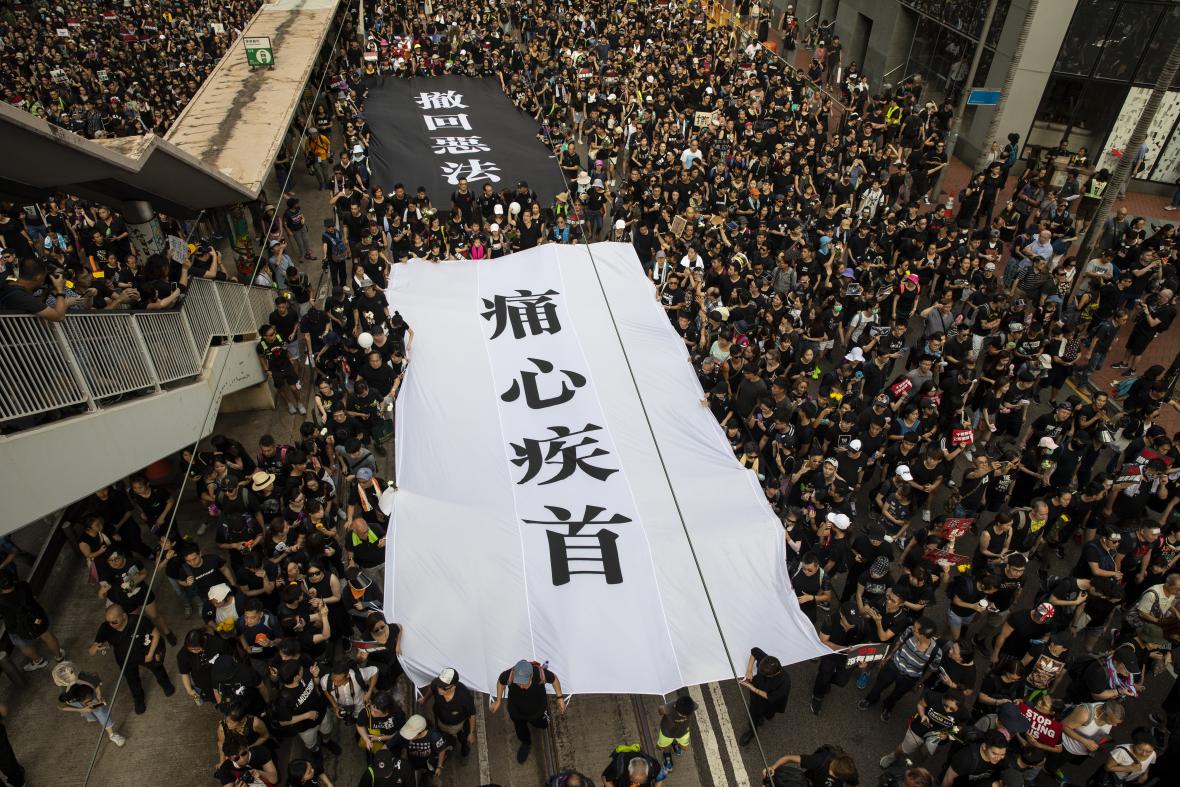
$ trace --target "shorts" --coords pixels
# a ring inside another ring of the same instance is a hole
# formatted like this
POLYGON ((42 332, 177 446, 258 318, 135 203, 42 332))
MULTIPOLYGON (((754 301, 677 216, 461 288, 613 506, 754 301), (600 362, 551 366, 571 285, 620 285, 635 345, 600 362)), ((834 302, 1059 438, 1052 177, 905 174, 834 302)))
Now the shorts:
POLYGON ((911 729, 907 729, 900 746, 903 753, 908 756, 913 754, 924 746, 928 755, 933 755, 937 749, 938 745, 938 738, 927 739, 914 733, 911 729))
POLYGON ((970 625, 976 617, 976 612, 965 616, 960 616, 948 608, 947 613, 948 623, 952 626, 961 629, 970 625))
POLYGON ((302 356, 302 348, 300 342, 298 340, 287 343, 286 348, 288 356, 294 360, 299 360, 302 356))
POLYGON ((272 378, 276 387, 285 386, 295 386, 299 379, 293 368, 288 364, 284 364, 277 368, 272 365, 271 368, 272 378))
POLYGON ((674 742, 683 748, 689 746, 689 740, 691 736, 691 732, 686 732, 683 736, 676 738, 668 738, 661 730, 657 738, 656 744, 657 748, 662 749, 669 747, 674 742))

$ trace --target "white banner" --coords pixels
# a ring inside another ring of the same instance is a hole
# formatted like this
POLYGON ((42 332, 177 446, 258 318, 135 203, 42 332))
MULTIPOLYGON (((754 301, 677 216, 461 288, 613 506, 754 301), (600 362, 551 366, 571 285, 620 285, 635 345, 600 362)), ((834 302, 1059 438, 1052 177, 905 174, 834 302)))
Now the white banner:
POLYGON ((450 665, 473 687, 492 692, 498 673, 522 657, 548 662, 571 693, 670 693, 683 686, 740 676, 752 645, 791 663, 826 653, 789 589, 782 531, 753 474, 738 464, 708 408, 685 352, 629 244, 603 244, 586 247, 548 245, 489 262, 412 263, 394 266, 387 297, 414 330, 408 369, 397 405, 397 495, 387 543, 387 616, 404 627, 403 664, 419 686, 450 665))

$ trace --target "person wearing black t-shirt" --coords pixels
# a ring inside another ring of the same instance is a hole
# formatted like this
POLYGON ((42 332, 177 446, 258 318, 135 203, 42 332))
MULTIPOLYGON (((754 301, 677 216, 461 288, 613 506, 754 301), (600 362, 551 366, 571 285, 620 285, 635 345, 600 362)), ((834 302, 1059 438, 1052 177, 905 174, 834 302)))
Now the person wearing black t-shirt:
POLYGON ((749 712, 753 725, 743 733, 739 740, 739 744, 745 746, 753 740, 756 729, 779 713, 785 713, 786 707, 790 692, 790 679, 778 658, 768 655, 758 647, 751 649, 745 676, 738 684, 750 692, 749 705, 749 712))
POLYGON ((1055 611, 1052 604, 1042 603, 1033 608, 1014 612, 1004 624, 995 642, 993 660, 1022 660, 1034 642, 1041 640, 1050 632, 1055 611))
POLYGON ((773 781, 775 772, 785 766, 794 765, 803 771, 806 783, 810 787, 855 787, 859 782, 859 774, 854 760, 838 747, 825 745, 808 755, 784 755, 774 762, 763 774, 765 780, 773 781))
POLYGON ((874 624, 859 616, 854 606, 845 604, 829 621, 825 629, 819 633, 821 642, 835 652, 820 657, 816 676, 813 683, 810 707, 814 715, 819 714, 824 700, 832 685, 842 686, 846 684, 852 672, 847 656, 840 651, 848 647, 864 643, 871 640, 873 635, 868 632, 874 624))
POLYGON ((980 784, 990 784, 996 779, 1003 768, 1008 747, 1008 741, 1000 731, 992 730, 984 734, 984 740, 978 744, 967 746, 950 758, 940 787, 973 787, 980 784))
POLYGON ((928 689, 918 702, 916 711, 910 720, 904 738, 894 751, 882 757, 879 764, 882 769, 889 768, 899 757, 911 757, 920 749, 925 749, 926 756, 933 756, 939 747, 954 736, 958 728, 966 723, 966 715, 963 709, 965 702, 963 694, 953 690, 940 694, 928 689))
POLYGON ((816 622, 819 605, 826 605, 831 601, 832 593, 830 577, 824 572, 816 555, 808 552, 801 557, 799 567, 792 575, 791 584, 798 600, 801 610, 813 624, 816 622))
POLYGON ((166 647, 162 633, 150 621, 139 618, 131 620, 119 605, 112 605, 106 609, 105 621, 99 628, 94 640, 89 649, 90 655, 111 651, 119 667, 127 666, 124 675, 134 700, 135 713, 140 714, 146 712, 146 699, 140 676, 139 666, 149 671, 163 690, 165 697, 175 693, 175 688, 167 673, 164 663, 166 647))
POLYGON ((264 780, 261 784, 278 784, 279 774, 269 749, 265 746, 248 746, 238 740, 226 744, 226 759, 220 763, 213 775, 219 783, 227 787, 237 787, 241 785, 259 785, 258 777, 264 780))
POLYGON ((452 744, 459 743, 461 759, 467 757, 475 740, 476 713, 474 696, 470 690, 458 680, 457 671, 451 668, 445 668, 431 683, 425 690, 419 700, 419 705, 425 705, 433 696, 433 715, 435 724, 444 735, 448 736, 452 744))
POLYGON ((526 660, 520 660, 510 669, 504 671, 499 675, 495 696, 489 708, 493 714, 499 711, 502 699, 507 694, 508 715, 514 726, 516 735, 521 744, 517 753, 517 761, 522 764, 527 760, 531 747, 531 737, 530 726, 543 730, 549 726, 548 704, 545 686, 551 683, 554 687, 559 712, 564 713, 566 704, 558 677, 543 666, 539 667, 526 660))
POLYGON ((339 745, 328 737, 333 730, 335 715, 329 712, 327 700, 315 684, 315 680, 296 659, 283 663, 279 670, 278 677, 280 685, 272 707, 272 719, 281 733, 298 735, 304 745, 312 754, 313 758, 319 757, 320 745, 337 755, 341 753, 339 745))

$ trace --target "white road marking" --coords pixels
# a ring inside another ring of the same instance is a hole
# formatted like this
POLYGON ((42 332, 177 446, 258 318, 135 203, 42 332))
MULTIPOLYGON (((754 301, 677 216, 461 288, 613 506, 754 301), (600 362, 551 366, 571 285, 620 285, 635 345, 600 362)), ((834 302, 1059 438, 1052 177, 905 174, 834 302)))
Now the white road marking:
POLYGON ((715 704, 721 728, 721 733, 726 745, 735 775, 737 787, 750 787, 750 782, 726 705, 718 683, 714 682, 709 684, 710 694, 715 704))
POLYGON ((482 702, 477 701, 475 705, 477 718, 476 725, 477 751, 480 774, 480 784, 491 784, 490 767, 487 740, 486 720, 487 716, 482 702))
POLYGON ((689 695, 697 705, 700 712, 696 715, 701 739, 701 747, 705 754, 712 784, 721 787, 729 784, 715 734, 700 687, 695 685, 688 687, 689 695))

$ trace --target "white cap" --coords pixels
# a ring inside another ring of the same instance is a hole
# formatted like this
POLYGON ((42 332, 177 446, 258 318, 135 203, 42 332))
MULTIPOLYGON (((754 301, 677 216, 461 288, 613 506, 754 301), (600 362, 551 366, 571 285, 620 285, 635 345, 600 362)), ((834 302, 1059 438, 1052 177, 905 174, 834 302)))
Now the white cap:
POLYGON ((827 521, 831 522, 836 528, 842 531, 848 529, 851 524, 850 518, 845 514, 837 512, 829 512, 826 517, 827 521))
POLYGON ((1046 353, 1043 353, 1038 356, 1038 361, 1042 368, 1047 370, 1052 367, 1052 360, 1050 355, 1046 353))
POLYGON ((503 214, 504 210, 502 204, 496 204, 493 208, 493 213, 497 215, 503 214))
POLYGON ((498 223, 492 223, 489 228, 490 233, 491 232, 497 232, 501 229, 498 223))
POLYGON ((860 347, 854 347, 844 356, 845 360, 859 363, 865 360, 863 349, 860 347))
POLYGON ((626 229, 626 222, 622 219, 617 219, 614 225, 615 229, 626 229))
POLYGON ((513 215, 519 214, 521 210, 521 206, 519 202, 514 201, 509 204, 509 212, 513 215))
POLYGON ((401 738, 405 740, 413 740, 423 733, 427 727, 427 723, 423 716, 416 714, 409 718, 401 728, 399 732, 401 738))
POLYGON ((211 587, 207 594, 209 600, 219 604, 229 597, 231 590, 227 584, 220 583, 211 587))
POLYGON ((848 447, 849 451, 857 451, 861 450, 863 444, 860 439, 854 439, 849 442, 848 447))
POLYGON ((374 338, 372 334, 368 332, 362 332, 357 338, 358 345, 363 349, 367 350, 371 348, 374 342, 374 338))
POLYGON ((1058 444, 1054 441, 1052 437, 1044 436, 1038 442, 1038 446, 1042 448, 1047 448, 1051 450, 1058 450, 1058 444))
POLYGON ((912 473, 908 465, 898 465, 894 473, 899 476, 904 480, 908 482, 913 480, 912 473))

